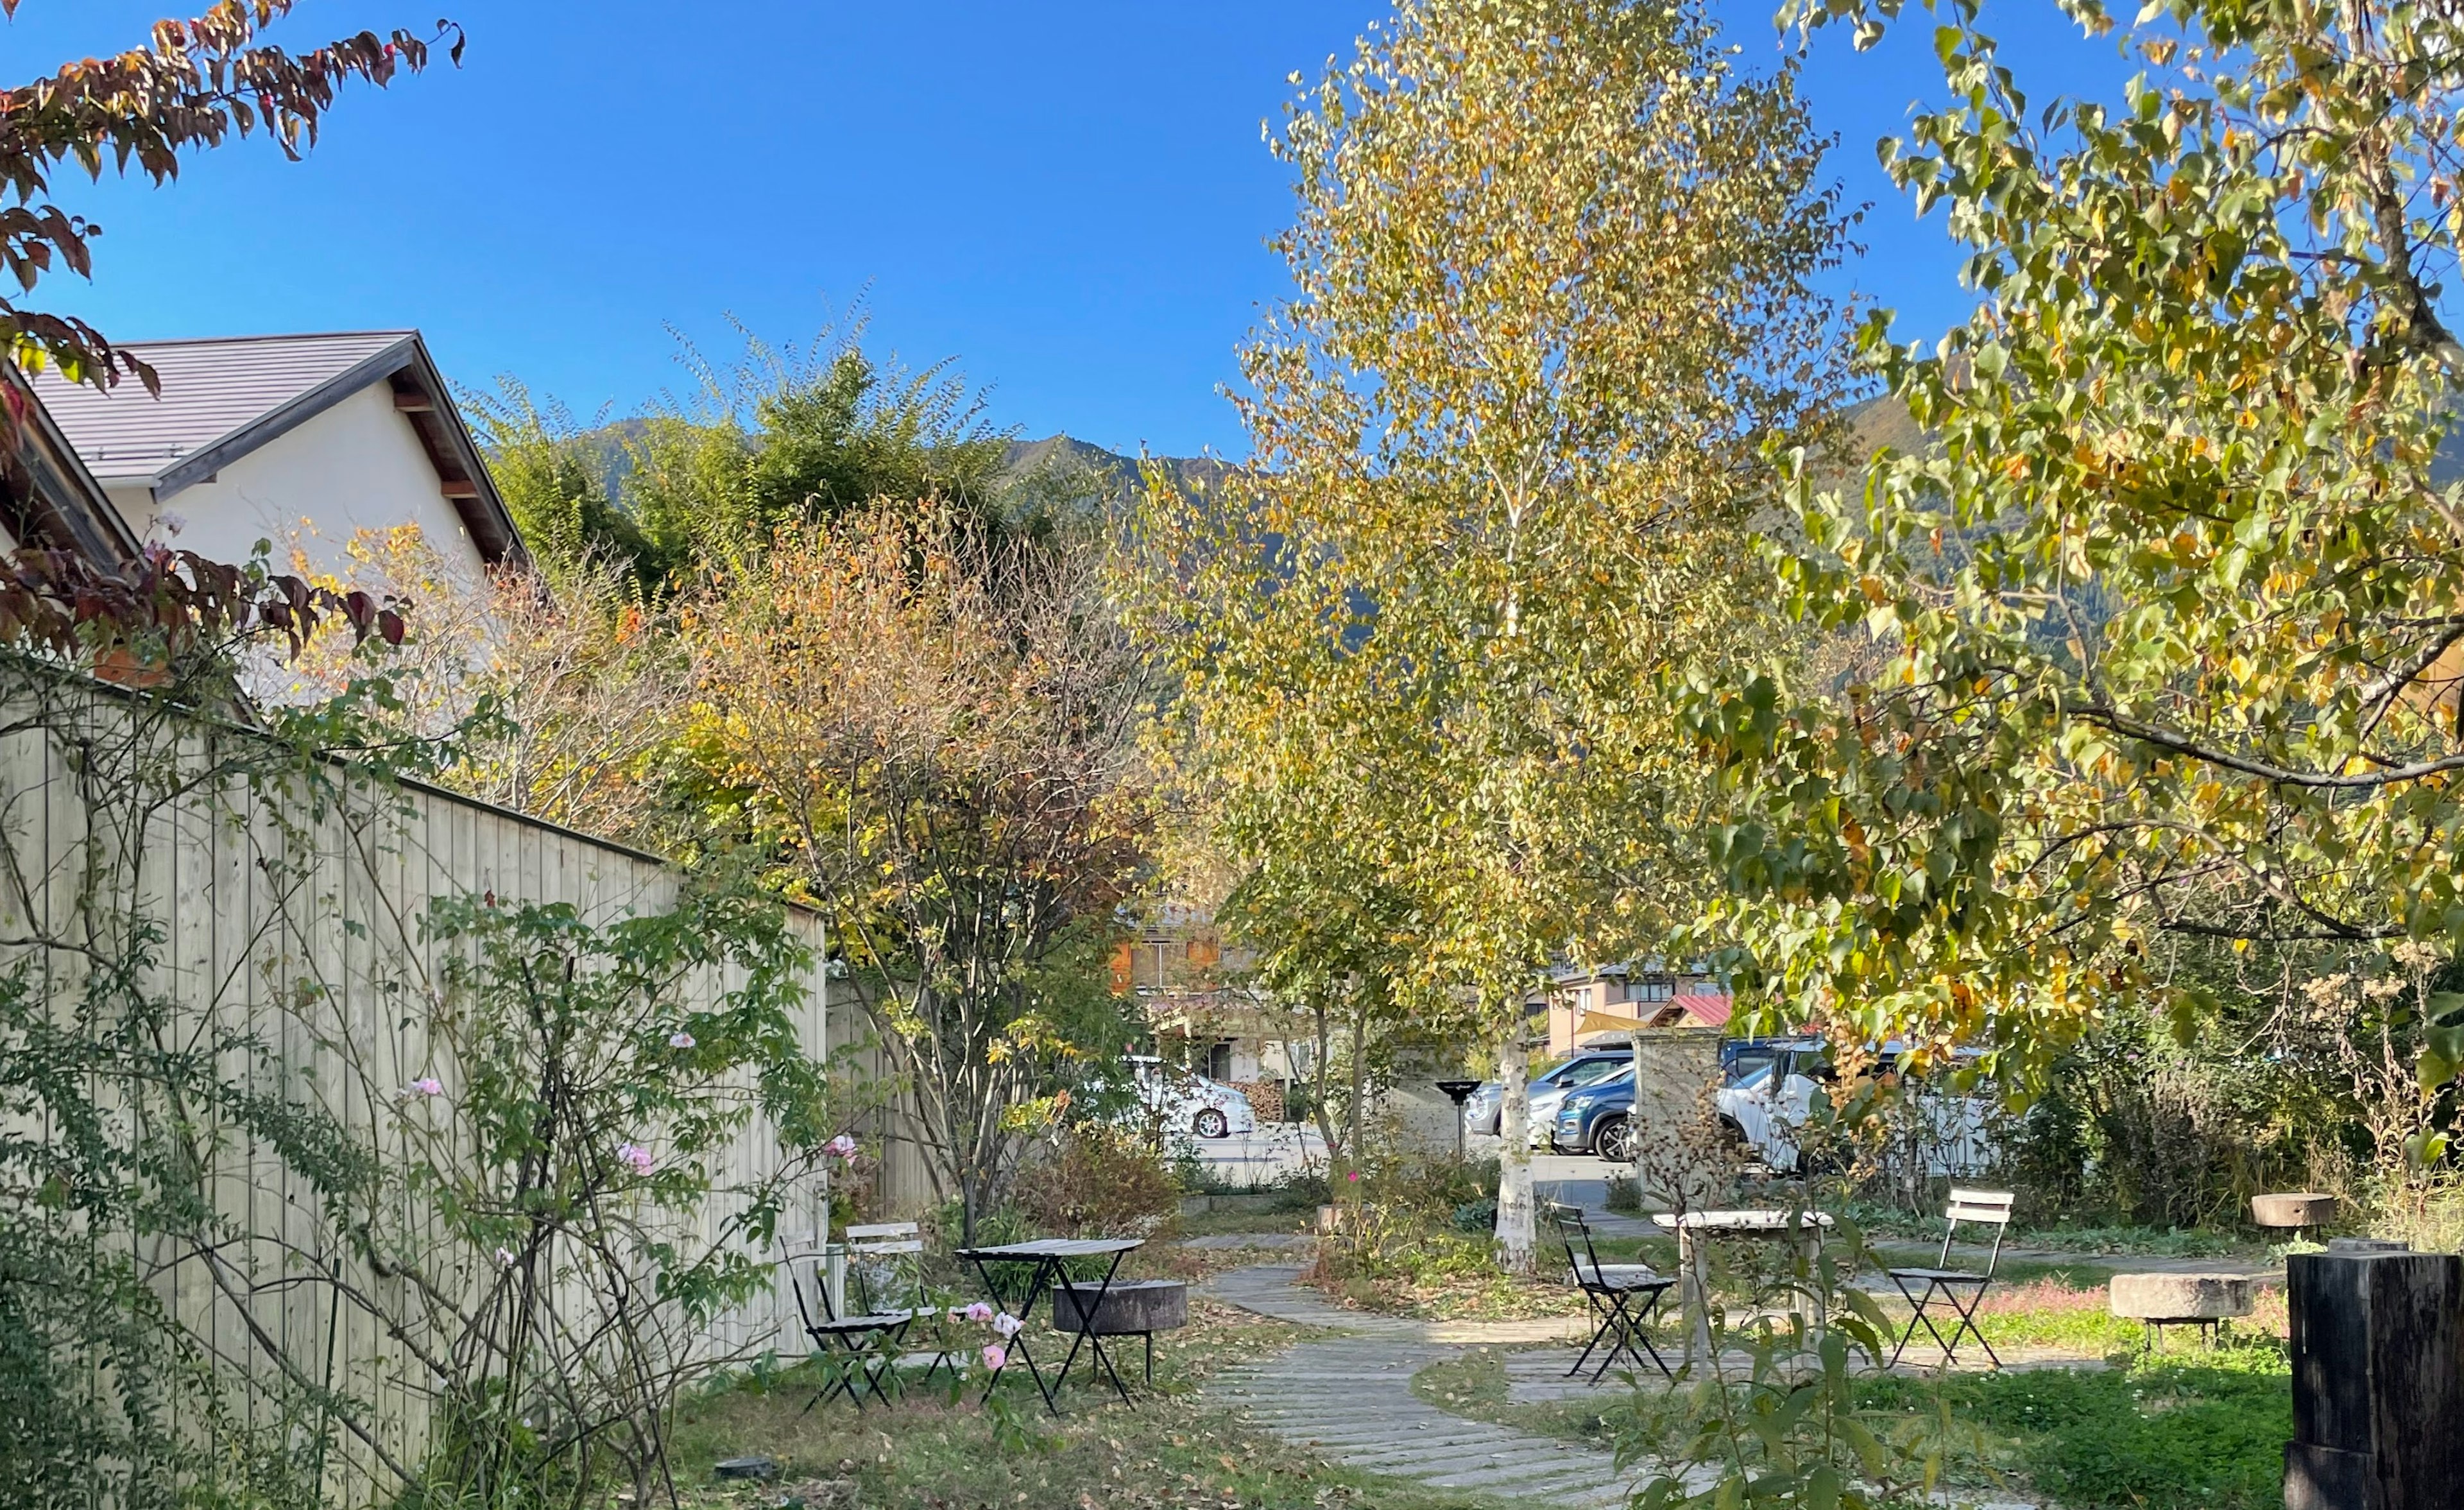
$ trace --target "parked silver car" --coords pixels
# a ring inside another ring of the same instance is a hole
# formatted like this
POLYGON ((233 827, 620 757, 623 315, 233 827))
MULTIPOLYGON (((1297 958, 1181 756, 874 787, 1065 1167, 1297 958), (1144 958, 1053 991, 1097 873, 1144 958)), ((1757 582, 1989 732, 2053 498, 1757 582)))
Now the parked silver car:
MULTIPOLYGON (((1633 1060, 1631 1048, 1623 1045, 1609 1049, 1577 1051, 1571 1056, 1533 1075, 1529 1082, 1535 1145, 1543 1146, 1551 1122, 1540 1118, 1542 1099, 1546 1096, 1551 1112, 1565 1091, 1596 1082, 1628 1068, 1633 1060)), ((1497 1135, 1501 1130, 1503 1083, 1491 1080, 1483 1082, 1465 1101, 1463 1111, 1465 1131, 1475 1135, 1497 1135)))

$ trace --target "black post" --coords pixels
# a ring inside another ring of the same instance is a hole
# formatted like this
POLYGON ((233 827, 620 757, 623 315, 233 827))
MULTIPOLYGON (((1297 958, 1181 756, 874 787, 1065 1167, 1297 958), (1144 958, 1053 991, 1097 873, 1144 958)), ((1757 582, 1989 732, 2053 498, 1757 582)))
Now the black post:
POLYGON ((1450 1079, 1435 1082, 1438 1088, 1449 1097, 1455 1108, 1455 1124, 1458 1165, 1463 1161, 1466 1152, 1463 1109, 1468 1098, 1478 1087, 1481 1082, 1475 1080, 1450 1079))
POLYGON ((2402 1244, 2339 1238, 2326 1253, 2291 1255, 2288 1270, 2295 1437, 2285 1448, 2285 1510, 2430 1510, 2453 1504, 2464 1478, 2464 1256, 2409 1252, 2402 1244))

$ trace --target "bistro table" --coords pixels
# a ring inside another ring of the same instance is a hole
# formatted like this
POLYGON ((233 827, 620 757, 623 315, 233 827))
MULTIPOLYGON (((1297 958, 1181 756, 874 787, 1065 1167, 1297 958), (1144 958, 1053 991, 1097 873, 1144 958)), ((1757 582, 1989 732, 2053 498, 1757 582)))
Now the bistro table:
MULTIPOLYGON (((1007 1341, 1009 1355, 1024 1360, 1049 1411, 1058 1414, 1055 1393, 1074 1364, 1082 1343, 1090 1349, 1090 1373, 1107 1374, 1125 1404, 1130 1394, 1092 1327, 1126 1254, 1144 1245, 1139 1239, 1043 1239, 957 1251, 956 1257, 975 1265, 996 1306, 1026 1323, 1049 1283, 1070 1296, 1079 1323, 1067 1354, 1048 1385, 1027 1345, 1023 1328, 1007 1341), (1076 1280, 1069 1275, 1069 1259, 1110 1259, 1100 1281, 1076 1280), (1023 1286, 1014 1284, 1021 1273, 1026 1276, 1023 1286)), ((986 1397, 998 1379, 986 1385, 986 1397)))
MULTIPOLYGON (((1708 1356, 1710 1344, 1704 1239, 1727 1237, 1781 1238, 1793 1242, 1805 1257, 1810 1271, 1817 1258, 1823 1232, 1835 1223, 1828 1213, 1772 1209, 1746 1209, 1654 1214, 1653 1223, 1677 1234, 1681 1273, 1681 1307, 1689 1319, 1688 1357, 1708 1356)), ((1818 1337, 1824 1327, 1820 1305, 1807 1306, 1804 1293, 1799 1291, 1790 1308, 1807 1321, 1808 1337, 1818 1337)))

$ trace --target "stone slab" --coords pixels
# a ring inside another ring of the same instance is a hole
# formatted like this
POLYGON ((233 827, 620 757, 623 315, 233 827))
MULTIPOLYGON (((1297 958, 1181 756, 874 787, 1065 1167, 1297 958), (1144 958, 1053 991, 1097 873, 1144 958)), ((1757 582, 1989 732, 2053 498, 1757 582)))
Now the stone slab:
POLYGON ((2154 1322, 2180 1322, 2211 1321, 2248 1317, 2255 1307, 2257 1285, 2252 1277, 2228 1273, 2186 1274, 2167 1273, 2116 1274, 2109 1282, 2108 1304, 2113 1316, 2154 1322))

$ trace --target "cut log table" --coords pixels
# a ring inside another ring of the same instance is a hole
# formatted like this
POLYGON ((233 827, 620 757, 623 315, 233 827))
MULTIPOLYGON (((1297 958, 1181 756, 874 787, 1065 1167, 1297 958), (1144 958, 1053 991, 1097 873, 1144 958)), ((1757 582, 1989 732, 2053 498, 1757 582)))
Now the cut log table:
MULTIPOLYGON (((1727 1237, 1775 1238, 1795 1245, 1810 1276, 1817 1260, 1824 1232, 1835 1224, 1829 1213, 1771 1209, 1749 1209, 1653 1214, 1652 1222, 1678 1236, 1681 1274, 1681 1304, 1690 1322, 1687 1341, 1687 1359, 1710 1356, 1708 1281, 1705 1255, 1705 1239, 1727 1237)), ((1803 1287, 1791 1285, 1791 1308, 1804 1320, 1808 1338, 1818 1340, 1825 1324, 1821 1304, 1803 1287)))
POLYGON ((2264 1229, 2301 1231, 2324 1225, 2333 1220, 2338 1203, 2336 1195, 2319 1192, 2287 1192, 2255 1195, 2251 1199, 2254 1224, 2264 1229))
POLYGON ((2113 1316, 2143 1321, 2147 1328, 2151 1350, 2160 1350, 2164 1327, 2189 1324, 2204 1329, 2211 1345, 2217 1329, 2224 1321, 2248 1317, 2254 1309, 2258 1280, 2254 1277, 2230 1274, 2143 1273, 2115 1275, 2109 1282, 2108 1304, 2113 1316))

